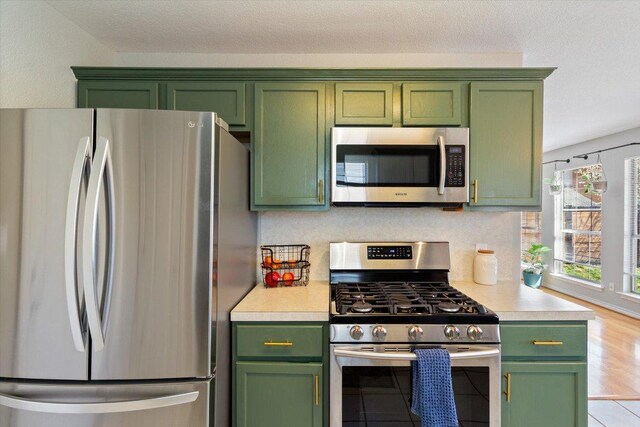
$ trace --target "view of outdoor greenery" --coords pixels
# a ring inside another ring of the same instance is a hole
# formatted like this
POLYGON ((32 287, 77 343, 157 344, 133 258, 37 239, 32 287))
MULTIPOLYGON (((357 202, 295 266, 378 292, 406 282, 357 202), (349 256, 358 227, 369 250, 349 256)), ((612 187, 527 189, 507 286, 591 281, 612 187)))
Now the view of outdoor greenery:
POLYGON ((601 283, 601 232, 602 226, 601 215, 602 195, 594 191, 589 179, 594 176, 598 176, 601 172, 601 165, 594 165, 587 167, 568 170, 562 172, 563 189, 559 202, 559 216, 555 221, 561 221, 559 225, 559 233, 556 237, 561 248, 560 252, 555 254, 556 270, 570 276, 596 283, 601 283))

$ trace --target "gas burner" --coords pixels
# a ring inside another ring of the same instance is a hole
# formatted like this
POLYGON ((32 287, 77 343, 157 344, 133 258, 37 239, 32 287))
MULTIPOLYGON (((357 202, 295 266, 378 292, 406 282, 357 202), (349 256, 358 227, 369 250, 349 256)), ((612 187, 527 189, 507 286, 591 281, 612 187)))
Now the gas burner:
POLYGON ((461 310, 461 306, 455 303, 449 302, 441 302, 435 307, 438 309, 444 312, 449 313, 455 313, 461 310))
POLYGON ((371 312, 373 310, 373 306, 370 304, 363 301, 357 301, 351 306, 351 310, 354 312, 363 314, 371 312))

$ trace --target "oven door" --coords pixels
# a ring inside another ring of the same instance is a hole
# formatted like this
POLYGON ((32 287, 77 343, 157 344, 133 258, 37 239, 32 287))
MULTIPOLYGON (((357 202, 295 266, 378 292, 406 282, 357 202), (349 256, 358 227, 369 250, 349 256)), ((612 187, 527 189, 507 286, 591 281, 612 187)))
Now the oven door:
MULTIPOLYGON (((404 345, 356 345, 332 344, 331 348, 330 383, 330 427, 394 425, 400 427, 420 426, 420 418, 410 412, 411 362, 415 357, 411 347, 404 345)), ((463 425, 467 422, 473 425, 495 427, 500 427, 500 344, 493 345, 442 345, 450 352, 451 358, 453 387, 459 422, 463 425)))
POLYGON ((468 129, 428 128, 333 128, 332 133, 332 200, 333 204, 342 204, 413 203, 417 204, 458 203, 468 201, 467 182, 467 145, 468 129))

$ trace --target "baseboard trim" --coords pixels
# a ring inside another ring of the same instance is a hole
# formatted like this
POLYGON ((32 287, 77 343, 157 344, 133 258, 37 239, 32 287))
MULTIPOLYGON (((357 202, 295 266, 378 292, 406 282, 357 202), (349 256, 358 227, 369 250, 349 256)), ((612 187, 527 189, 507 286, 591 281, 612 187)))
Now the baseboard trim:
POLYGON ((633 396, 621 395, 597 395, 595 396, 589 396, 588 399, 591 400, 631 400, 635 401, 636 400, 640 400, 640 395, 633 396))

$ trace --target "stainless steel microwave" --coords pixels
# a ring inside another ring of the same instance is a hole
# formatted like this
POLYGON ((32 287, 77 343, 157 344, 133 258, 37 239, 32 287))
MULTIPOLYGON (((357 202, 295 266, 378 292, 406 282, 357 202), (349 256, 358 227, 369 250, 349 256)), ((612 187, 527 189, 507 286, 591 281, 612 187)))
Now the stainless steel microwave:
POLYGON ((339 206, 403 206, 456 205, 469 201, 469 128, 373 128, 367 127, 339 128, 332 128, 332 170, 332 204, 339 206))

